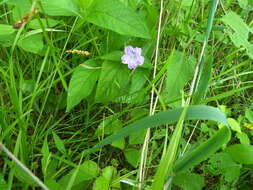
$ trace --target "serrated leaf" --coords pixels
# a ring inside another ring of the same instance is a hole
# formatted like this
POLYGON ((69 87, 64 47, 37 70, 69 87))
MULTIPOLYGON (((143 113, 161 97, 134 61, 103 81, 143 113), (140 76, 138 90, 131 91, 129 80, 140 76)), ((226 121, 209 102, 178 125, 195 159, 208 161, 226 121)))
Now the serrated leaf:
POLYGON ((119 1, 117 0, 94 0, 93 3, 89 9, 90 11, 87 18, 86 17, 87 21, 97 25, 104 28, 114 31, 123 35, 133 36, 137 37, 146 38, 150 38, 149 32, 144 20, 142 17, 132 10, 127 7, 119 1))

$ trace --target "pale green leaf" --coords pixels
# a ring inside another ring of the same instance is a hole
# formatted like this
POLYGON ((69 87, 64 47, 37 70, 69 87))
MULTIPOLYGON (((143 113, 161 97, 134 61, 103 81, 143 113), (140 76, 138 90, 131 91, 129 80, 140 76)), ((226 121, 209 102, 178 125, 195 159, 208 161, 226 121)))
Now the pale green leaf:
POLYGON ((227 121, 229 124, 232 130, 237 132, 240 133, 241 133, 241 129, 240 125, 236 120, 232 118, 228 118, 227 121))
POLYGON ((12 25, 0 24, 0 35, 7 35, 12 34, 15 32, 15 28, 14 30, 12 25))

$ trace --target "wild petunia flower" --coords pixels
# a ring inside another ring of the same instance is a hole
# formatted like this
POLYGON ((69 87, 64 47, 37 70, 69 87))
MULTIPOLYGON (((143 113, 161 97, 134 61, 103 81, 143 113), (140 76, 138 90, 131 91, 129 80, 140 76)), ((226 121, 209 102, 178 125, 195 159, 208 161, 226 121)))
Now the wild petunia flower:
POLYGON ((145 57, 141 56, 141 52, 142 52, 141 48, 129 46, 126 46, 124 50, 125 54, 121 57, 121 60, 123 64, 128 64, 128 68, 131 69, 135 69, 138 65, 142 65, 144 62, 144 58, 145 57))

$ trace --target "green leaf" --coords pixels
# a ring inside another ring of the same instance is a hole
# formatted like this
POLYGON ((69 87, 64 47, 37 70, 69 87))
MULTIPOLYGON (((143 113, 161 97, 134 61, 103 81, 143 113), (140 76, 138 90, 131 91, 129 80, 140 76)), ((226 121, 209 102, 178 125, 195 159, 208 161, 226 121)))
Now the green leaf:
POLYGON ((41 53, 42 49, 43 49, 44 45, 42 38, 42 34, 33 34, 35 35, 30 35, 18 41, 18 46, 25 50, 26 51, 37 54, 41 53))
MULTIPOLYGON (((99 169, 96 163, 93 161, 87 160, 89 161, 86 161, 80 165, 78 171, 76 175, 76 177, 73 183, 73 186, 77 185, 88 180, 90 180, 94 178, 98 175, 99 171, 99 169)), ((66 187, 73 174, 77 171, 77 168, 76 168, 72 170, 67 174, 60 179, 58 183, 64 187, 66 187)))
POLYGON ((102 176, 106 178, 109 182, 111 182, 114 176, 117 172, 115 168, 112 166, 108 166, 102 169, 102 176))
POLYGON ((238 0, 239 5, 242 9, 246 9, 248 4, 248 0, 238 0))
POLYGON ((83 65, 78 66, 74 71, 71 78, 68 91, 67 102, 67 112, 69 111, 82 100, 88 96, 90 95, 94 88, 100 72, 101 71, 94 66, 98 66, 94 60, 90 60, 85 62, 84 61, 83 65))
MULTIPOLYGON (((39 20, 41 21, 43 26, 46 28, 50 27, 51 28, 55 26, 60 22, 59 20, 55 20, 50 18, 44 19, 43 18, 39 20)), ((34 19, 34 20, 29 21, 28 26, 29 28, 34 29, 41 29, 41 27, 40 23, 38 19, 34 19)))
POLYGON ((52 132, 56 147, 62 154, 66 154, 66 151, 63 140, 61 140, 59 136, 54 132, 52 132))
POLYGON ((14 30, 12 25, 0 24, 0 36, 3 35, 7 35, 12 34, 15 32, 15 28, 14 30))
MULTIPOLYGON (((109 144, 114 141, 129 135, 133 133, 135 133, 144 129, 156 127, 163 125, 170 124, 177 122, 183 109, 184 108, 177 108, 175 109, 169 110, 164 112, 158 113, 152 116, 146 117, 135 122, 117 131, 112 135, 106 138, 102 141, 97 144, 94 148, 102 147, 103 146, 109 144)), ((226 117, 223 112, 216 108, 202 105, 203 106, 190 106, 186 115, 185 120, 211 120, 223 123, 223 124, 228 126, 228 124, 226 120, 226 117)))
POLYGON ((183 189, 184 190, 201 190, 204 186, 204 178, 201 176, 197 174, 191 173, 182 173, 180 174, 175 176, 173 179, 172 183, 177 186, 183 189))
POLYGON ((42 172, 44 176, 45 177, 47 173, 47 169, 50 162, 50 158, 51 154, 50 154, 48 145, 47 140, 47 135, 44 140, 43 145, 41 151, 43 158, 42 156, 41 164, 42 168, 42 172))
POLYGON ((226 151, 233 159, 235 161, 242 164, 253 164, 253 146, 244 144, 236 144, 231 146, 230 146, 225 149, 225 153, 226 151))
MULTIPOLYGON (((193 74, 194 68, 194 62, 184 56, 184 54, 178 51, 174 51, 173 53, 168 59, 169 62, 167 70, 167 77, 165 86, 165 92, 164 90, 166 100, 168 101, 172 101, 176 99, 181 98, 181 91, 189 80, 193 74)), ((172 105, 179 107, 183 104, 181 102, 177 102, 172 105)))
POLYGON ((107 190, 109 189, 109 185, 110 185, 108 180, 103 176, 101 176, 97 178, 94 183, 93 186, 92 190, 107 190))
POLYGON ((87 21, 102 27, 116 32, 120 34, 125 35, 144 38, 150 38, 149 32, 144 20, 142 17, 132 10, 127 7, 119 1, 117 0, 94 0, 93 3, 89 9, 90 11, 87 18, 86 17, 87 21))
POLYGON ((221 19, 222 21, 233 29, 235 33, 238 33, 242 39, 248 39, 248 34, 250 30, 249 29, 248 25, 244 23, 244 22, 241 18, 240 16, 235 13, 231 11, 229 12, 221 19))
POLYGON ((102 66, 102 70, 100 75, 98 84, 96 92, 95 101, 98 102, 102 102, 115 101, 115 97, 116 98, 123 95, 128 92, 127 91, 129 79, 128 68, 127 70, 127 66, 117 62, 106 62, 108 61, 104 62, 102 66))
POLYGON ((47 180, 45 181, 45 185, 51 190, 55 190, 64 189, 63 187, 54 180, 52 179, 47 180))
POLYGON ((74 2, 73 0, 41 0, 41 1, 43 8, 43 9, 46 13, 47 14, 53 16, 79 16, 79 12, 78 7, 74 2))
POLYGON ((234 162, 230 156, 230 155, 224 152, 220 152, 222 153, 218 153, 211 156, 206 167, 207 171, 212 174, 217 176, 218 175, 223 175, 226 181, 230 182, 230 183, 237 179, 240 175, 240 173, 241 165, 234 162))
POLYGON ((246 109, 245 116, 252 125, 253 123, 253 111, 249 110, 251 109, 246 109))
POLYGON ((193 97, 193 103, 195 104, 199 104, 200 102, 204 97, 206 93, 210 79, 211 79, 212 71, 212 57, 208 57, 204 64, 203 65, 203 71, 202 69, 201 74, 199 82, 196 90, 193 97))
POLYGON ((240 141, 241 145, 242 144, 250 145, 250 140, 247 134, 242 132, 241 133, 237 133, 236 136, 240 141))
POLYGON ((227 121, 229 124, 232 130, 236 132, 241 133, 241 129, 239 124, 236 120, 232 118, 228 118, 227 121))
POLYGON ((198 164, 206 159, 220 148, 230 140, 231 133, 228 127, 224 126, 226 127, 223 127, 214 135, 209 139, 192 151, 186 154, 176 162, 174 168, 174 172, 177 173, 183 172, 198 164))
POLYGON ((131 148, 126 150, 125 150, 124 154, 126 159, 128 162, 129 163, 135 168, 136 168, 138 163, 139 157, 139 152, 140 154, 139 150, 131 148))

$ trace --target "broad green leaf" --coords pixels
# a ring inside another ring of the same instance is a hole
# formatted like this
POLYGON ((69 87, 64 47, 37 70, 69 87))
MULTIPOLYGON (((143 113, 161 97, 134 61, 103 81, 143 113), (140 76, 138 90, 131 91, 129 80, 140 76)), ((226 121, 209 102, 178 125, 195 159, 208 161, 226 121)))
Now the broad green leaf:
POLYGON ((119 97, 127 93, 129 78, 128 70, 126 66, 118 62, 109 62, 105 61, 102 66, 102 70, 100 75, 98 84, 96 92, 95 101, 98 102, 102 102, 115 101, 115 98, 119 97))
MULTIPOLYGON (((144 129, 156 127, 163 125, 170 124, 177 122, 182 112, 183 108, 177 108, 175 109, 169 110, 164 112, 158 113, 152 116, 149 116, 141 119, 117 131, 112 135, 106 138, 102 141, 97 144, 94 148, 102 147, 103 146, 109 144, 114 141, 129 135, 133 133, 135 133, 144 129)), ((201 105, 203 106, 190 106, 186 115, 185 120, 211 120, 222 123, 227 126, 228 126, 228 124, 226 120, 226 116, 218 109, 213 107, 207 106, 201 105)))
POLYGON ((228 127, 224 126, 226 127, 223 127, 214 135, 209 139, 193 150, 186 154, 176 162, 174 168, 174 172, 177 173, 183 172, 198 164, 206 159, 220 148, 230 140, 231 133, 228 127))
POLYGON ((64 141, 60 139, 60 137, 54 132, 52 132, 54 140, 56 147, 62 154, 66 154, 66 150, 64 145, 64 141))
POLYGON ((41 0, 41 1, 43 8, 43 9, 46 13, 47 14, 53 16, 79 16, 79 13, 78 6, 76 5, 74 0, 41 0))
POLYGON ((37 54, 41 53, 42 49, 43 49, 44 45, 42 37, 42 34, 33 34, 35 35, 31 35, 21 39, 18 42, 18 46, 25 50, 26 51, 37 54))
POLYGON ((230 183, 237 179, 240 175, 240 173, 241 165, 234 162, 230 156, 230 155, 224 152, 220 152, 211 156, 206 167, 206 170, 210 173, 217 176, 218 175, 223 175, 226 181, 230 182, 230 183))
MULTIPOLYGON (((73 186, 77 185, 84 182, 88 180, 90 180, 94 178, 98 175, 99 169, 96 163, 92 161, 88 160, 90 161, 86 161, 79 166, 79 169, 76 175, 76 177, 73 183, 73 186)), ((77 168, 76 168, 74 169, 73 169, 67 174, 61 178, 58 182, 58 183, 64 187, 66 187, 73 174, 77 171, 77 168)))
POLYGON ((7 35, 12 34, 15 32, 15 28, 14 30, 12 25, 0 24, 0 36, 3 35, 7 35))
MULTIPOLYGON (((46 28, 51 27, 49 28, 56 26, 58 24, 59 24, 60 21, 58 20, 53 19, 49 18, 45 19, 44 20, 43 18, 39 20, 41 21, 43 26, 46 28)), ((41 29, 41 25, 39 21, 37 20, 39 19, 34 19, 32 20, 28 23, 28 27, 32 29, 41 29)))
POLYGON ((241 133, 237 133, 236 136, 240 141, 241 145, 242 144, 250 145, 250 140, 247 134, 242 132, 241 133))
POLYGON ((253 111, 249 110, 251 109, 246 109, 245 116, 252 125, 253 123, 253 111))
POLYGON ((197 175, 199 174, 189 173, 182 173, 180 174, 175 176, 173 179, 172 183, 177 186, 183 189, 184 190, 202 190, 205 184, 204 185, 204 180, 203 176, 197 175))
POLYGON ((81 7, 82 8, 86 11, 87 11, 87 10, 92 4, 94 0, 76 0, 76 1, 81 7))
POLYGON ((248 4, 248 0, 238 0, 239 5, 242 9, 246 9, 248 4))
POLYGON ((227 121, 229 124, 232 130, 237 132, 240 133, 241 133, 241 129, 239 124, 236 120, 232 118, 228 118, 227 121))
POLYGON ((94 183, 93 186, 92 190, 109 190, 109 185, 110 185, 109 181, 103 176, 101 176, 97 178, 94 183))
POLYGON ((82 100, 91 94, 96 84, 100 71, 101 70, 96 67, 97 66, 96 62, 94 60, 90 60, 85 62, 76 68, 73 73, 70 82, 68 91, 67 102, 67 111, 69 111, 82 100))
MULTIPOLYGON (((184 54, 178 51, 174 51, 173 53, 168 59, 169 62, 167 70, 167 77, 165 85, 165 89, 164 94, 167 101, 172 101, 176 99, 181 98, 181 91, 192 76, 193 75, 194 67, 194 62, 186 57, 184 54)), ((181 102, 177 102, 172 105, 179 107, 183 104, 181 102)))
POLYGON ((106 178, 109 182, 111 182, 114 176, 117 172, 115 168, 112 166, 108 166, 102 169, 102 176, 106 178))
POLYGON ((119 1, 117 0, 94 0, 93 3, 89 9, 90 11, 87 18, 86 17, 87 21, 97 25, 104 28, 114 31, 123 35, 125 35, 144 38, 150 38, 149 32, 144 20, 143 18, 131 9, 127 7, 119 1))
POLYGON ((10 5, 14 5, 15 6, 13 10, 12 11, 12 17, 14 21, 15 22, 16 22, 22 18, 23 18, 25 14, 29 13, 31 9, 31 2, 26 0, 8 0, 6 3, 10 5))
POLYGON ((122 150, 125 148, 125 139, 123 138, 118 140, 117 140, 111 143, 113 144, 110 144, 114 147, 118 148, 122 150))
POLYGON ((225 153, 226 151, 233 159, 235 161, 242 164, 253 164, 253 146, 244 144, 235 144, 230 146, 225 149, 225 153))
POLYGON ((51 190, 55 190, 64 189, 63 187, 54 180, 53 179, 49 179, 45 181, 45 185, 51 190))
MULTIPOLYGON (((122 128, 122 122, 116 118, 114 117, 116 116, 112 115, 101 122, 98 127, 96 131, 96 133, 98 136, 102 136, 114 133, 116 131, 122 128)), ((121 138, 123 139, 119 139, 116 141, 112 142, 112 144, 111 145, 120 149, 124 149, 125 145, 125 139, 121 138)))
POLYGON ((139 150, 131 148, 126 150, 125 150, 124 154, 126 159, 130 165, 131 164, 134 168, 136 168, 138 163, 139 157, 140 156, 139 153, 140 153, 139 150))
POLYGON ((240 16, 235 13, 231 11, 229 12, 223 17, 222 18, 221 20, 226 24, 231 27, 234 31, 234 32, 238 33, 241 37, 243 39, 248 39, 248 34, 250 30, 249 29, 248 25, 242 20, 240 16))

